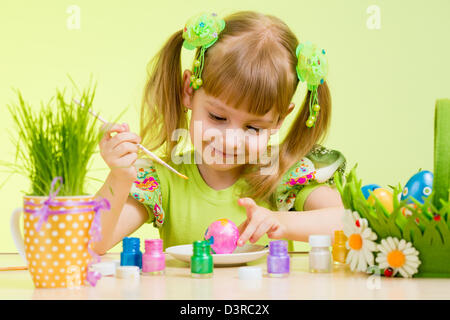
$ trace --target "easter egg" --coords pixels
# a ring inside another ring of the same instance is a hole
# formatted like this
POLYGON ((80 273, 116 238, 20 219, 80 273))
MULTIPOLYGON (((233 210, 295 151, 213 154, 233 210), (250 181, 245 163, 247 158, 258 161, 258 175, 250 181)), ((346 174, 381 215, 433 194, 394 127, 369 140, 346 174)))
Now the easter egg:
POLYGON ((370 185, 366 185, 361 188, 363 194, 366 200, 367 199, 368 199, 370 195, 369 191, 372 191, 378 188, 382 188, 379 185, 375 184, 368 184, 370 185))
POLYGON ((410 178, 403 189, 402 193, 401 200, 407 199, 407 203, 415 203, 410 199, 413 198, 423 204, 425 199, 430 195, 432 191, 433 181, 433 173, 429 171, 425 170, 417 173, 410 178))
POLYGON ((379 200, 386 210, 390 213, 393 211, 393 194, 389 190, 382 188, 378 188, 372 191, 374 195, 370 195, 368 199, 369 204, 374 205, 375 205, 375 201, 374 196, 379 200))
POLYGON ((210 224, 205 233, 204 239, 210 243, 212 252, 216 254, 224 254, 233 252, 237 246, 237 242, 239 238, 239 231, 235 223, 230 220, 226 219, 219 219, 210 224))

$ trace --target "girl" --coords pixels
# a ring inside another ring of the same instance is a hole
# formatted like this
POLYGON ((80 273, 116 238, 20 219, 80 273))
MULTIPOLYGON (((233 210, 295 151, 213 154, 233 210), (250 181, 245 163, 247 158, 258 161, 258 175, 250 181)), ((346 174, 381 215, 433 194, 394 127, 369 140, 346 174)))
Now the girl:
MULTIPOLYGON (((248 242, 266 244, 272 239, 307 241, 309 234, 332 234, 333 230, 342 229, 341 218, 343 208, 339 194, 332 186, 334 172, 345 170, 345 158, 337 151, 329 150, 317 144, 327 132, 331 110, 331 101, 327 83, 321 79, 321 84, 315 87, 308 82, 308 92, 301 108, 283 142, 270 145, 269 141, 281 126, 285 118, 295 108, 291 101, 300 79, 308 81, 308 70, 299 65, 299 42, 290 29, 276 17, 248 11, 231 14, 222 21, 215 14, 198 16, 188 22, 184 28, 171 36, 152 61, 152 69, 143 96, 140 136, 130 132, 127 124, 111 126, 100 143, 101 155, 111 170, 104 184, 96 194, 110 200, 111 210, 101 216, 102 240, 94 244, 94 250, 101 255, 146 222, 158 228, 165 247, 191 243, 202 238, 209 224, 220 218, 226 218, 236 223, 240 230, 239 247, 248 242), (190 178, 184 180, 160 164, 145 158, 138 159, 138 144, 142 142, 150 150, 162 150, 162 158, 178 171, 190 178), (181 69, 181 48, 196 49, 193 71, 181 69), (193 147, 191 151, 179 152, 179 133, 187 130, 181 141, 191 140, 193 147), (259 161, 270 153, 270 163, 259 161), (315 103, 312 111, 310 103, 315 103)), ((293 242, 289 241, 289 249, 293 250, 293 242)))

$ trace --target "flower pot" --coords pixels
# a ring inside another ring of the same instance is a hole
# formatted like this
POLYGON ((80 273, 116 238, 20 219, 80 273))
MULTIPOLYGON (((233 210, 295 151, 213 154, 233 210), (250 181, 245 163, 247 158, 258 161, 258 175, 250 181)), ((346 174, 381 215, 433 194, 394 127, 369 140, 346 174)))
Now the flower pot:
POLYGON ((99 210, 105 206, 103 202, 94 200, 94 196, 50 197, 37 196, 23 196, 23 208, 14 209, 11 219, 11 231, 17 249, 27 265, 36 288, 64 288, 79 287, 87 277, 89 263, 94 258, 98 258, 91 249, 93 237, 99 233, 99 210), (23 238, 20 232, 20 215, 23 211, 23 238))

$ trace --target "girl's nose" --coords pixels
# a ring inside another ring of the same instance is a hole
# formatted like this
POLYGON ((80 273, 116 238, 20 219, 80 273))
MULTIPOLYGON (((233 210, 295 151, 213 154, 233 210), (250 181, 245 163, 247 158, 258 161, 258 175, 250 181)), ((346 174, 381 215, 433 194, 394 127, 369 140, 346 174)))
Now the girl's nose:
POLYGON ((222 142, 224 141, 220 141, 221 144, 226 146, 224 151, 228 150, 228 152, 232 151, 235 153, 241 153, 243 152, 242 148, 244 147, 245 139, 244 132, 239 132, 239 130, 227 130, 225 137, 225 143, 222 142))

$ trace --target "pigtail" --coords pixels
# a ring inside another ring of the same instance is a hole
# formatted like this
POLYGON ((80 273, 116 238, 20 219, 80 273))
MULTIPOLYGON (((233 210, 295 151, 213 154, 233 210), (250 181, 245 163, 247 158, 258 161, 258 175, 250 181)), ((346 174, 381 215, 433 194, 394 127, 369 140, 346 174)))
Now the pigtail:
POLYGON ((313 127, 307 128, 306 123, 310 114, 309 109, 310 99, 312 99, 311 91, 308 90, 305 98, 302 104, 301 109, 293 123, 289 131, 280 147, 279 172, 279 179, 297 162, 306 155, 319 143, 323 141, 329 128, 331 116, 331 96, 327 82, 325 82, 317 88, 318 98, 318 103, 320 106, 320 111, 317 119, 313 127))
POLYGON ((187 129, 188 125, 187 117, 182 104, 182 81, 181 58, 181 51, 183 43, 182 29, 171 36, 160 50, 152 59, 149 64, 151 68, 148 80, 146 84, 142 100, 140 126, 140 135, 142 139, 142 144, 152 151, 162 148, 161 156, 165 161, 169 161, 172 150, 176 145, 178 141, 172 141, 172 133, 178 128, 187 129))

